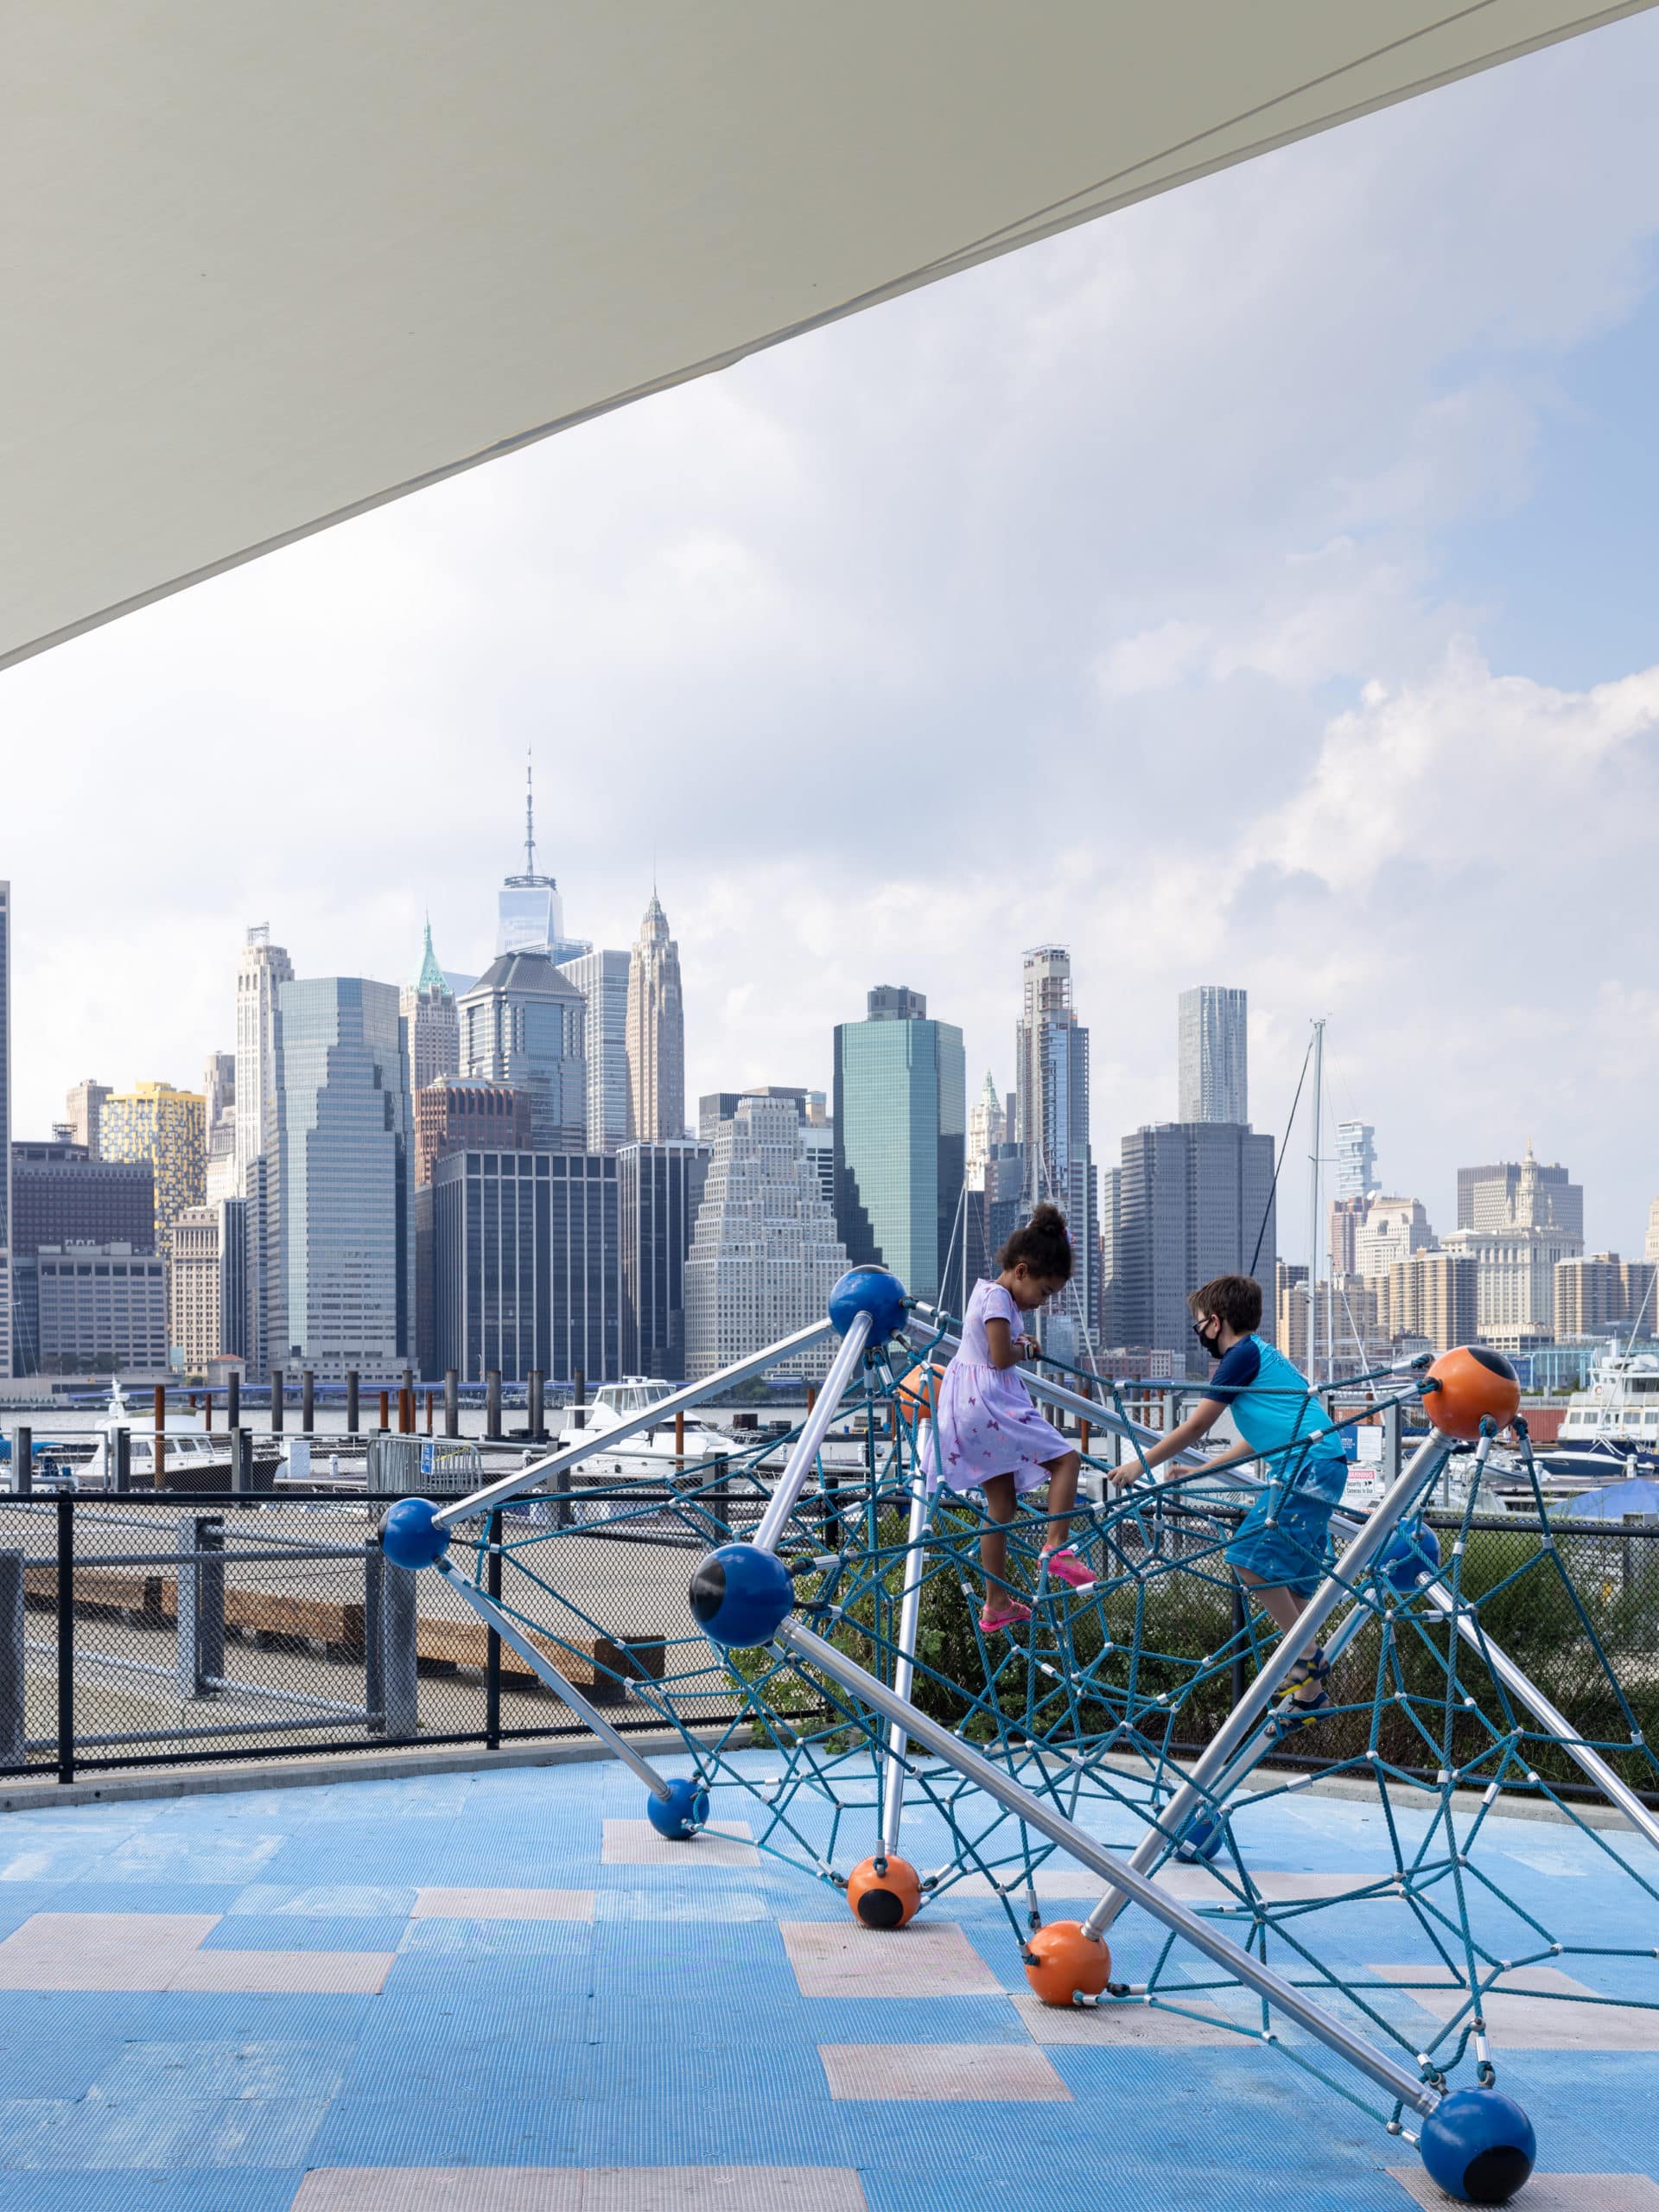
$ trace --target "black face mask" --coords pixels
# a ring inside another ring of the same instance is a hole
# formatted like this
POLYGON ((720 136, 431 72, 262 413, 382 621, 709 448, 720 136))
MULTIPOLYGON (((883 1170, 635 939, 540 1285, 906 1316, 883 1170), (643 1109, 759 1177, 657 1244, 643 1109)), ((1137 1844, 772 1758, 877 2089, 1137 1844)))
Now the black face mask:
POLYGON ((1213 1340, 1205 1333, 1205 1325, 1194 1324, 1193 1333, 1206 1355, 1213 1360, 1218 1360, 1222 1356, 1219 1344, 1219 1325, 1216 1328, 1216 1334, 1213 1340))

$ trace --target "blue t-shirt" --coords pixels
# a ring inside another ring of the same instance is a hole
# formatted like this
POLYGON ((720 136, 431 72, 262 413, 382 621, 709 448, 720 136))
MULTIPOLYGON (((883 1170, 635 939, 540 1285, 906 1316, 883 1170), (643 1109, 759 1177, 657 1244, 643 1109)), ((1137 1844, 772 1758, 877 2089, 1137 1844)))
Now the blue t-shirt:
POLYGON ((1339 1498, 1347 1479, 1347 1464, 1340 1433, 1327 1427, 1325 1412, 1302 1374, 1273 1344, 1253 1334, 1233 1344, 1223 1357, 1203 1394, 1228 1406, 1241 1437, 1261 1458, 1263 1478, 1333 1500, 1339 1498))

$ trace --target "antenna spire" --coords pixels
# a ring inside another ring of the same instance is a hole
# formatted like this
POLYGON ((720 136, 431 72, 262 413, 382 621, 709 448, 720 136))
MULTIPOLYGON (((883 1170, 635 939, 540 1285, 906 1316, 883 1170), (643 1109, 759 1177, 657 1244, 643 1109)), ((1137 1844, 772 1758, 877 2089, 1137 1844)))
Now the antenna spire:
POLYGON ((535 873, 533 819, 533 768, 530 748, 527 745, 526 784, 526 831, 525 835, 526 874, 533 876, 535 873))

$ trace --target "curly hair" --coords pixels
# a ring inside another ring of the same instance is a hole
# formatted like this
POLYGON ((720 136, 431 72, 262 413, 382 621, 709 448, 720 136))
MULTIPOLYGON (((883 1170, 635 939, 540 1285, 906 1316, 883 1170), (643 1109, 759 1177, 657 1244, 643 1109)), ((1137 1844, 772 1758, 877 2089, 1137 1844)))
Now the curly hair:
POLYGON ((1053 1205, 1039 1204, 1027 1224, 1014 1231, 997 1255, 997 1268, 1006 1271, 1023 1263, 1032 1275, 1040 1281, 1069 1281, 1073 1269, 1073 1254, 1065 1217, 1053 1205))

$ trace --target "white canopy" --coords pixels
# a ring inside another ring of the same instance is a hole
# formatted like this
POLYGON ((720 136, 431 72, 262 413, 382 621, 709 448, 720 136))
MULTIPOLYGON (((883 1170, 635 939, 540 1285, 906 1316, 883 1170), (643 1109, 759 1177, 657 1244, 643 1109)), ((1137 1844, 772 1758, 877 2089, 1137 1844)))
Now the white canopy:
POLYGON ((1560 0, 58 0, 10 10, 0 91, 0 308, 10 325, 0 375, 0 665, 331 522, 829 320, 1306 134, 1651 4, 1577 7, 1560 0))

